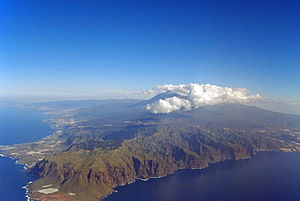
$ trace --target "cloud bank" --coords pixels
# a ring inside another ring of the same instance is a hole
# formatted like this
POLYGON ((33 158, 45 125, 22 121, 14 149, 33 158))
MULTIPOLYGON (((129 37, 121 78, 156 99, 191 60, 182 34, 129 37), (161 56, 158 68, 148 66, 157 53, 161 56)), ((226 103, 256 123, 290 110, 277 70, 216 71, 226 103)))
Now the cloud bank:
POLYGON ((174 93, 172 97, 168 97, 154 102, 146 105, 146 109, 156 114, 161 113, 168 113, 180 110, 189 110, 198 108, 205 105, 213 105, 223 103, 244 103, 248 102, 255 101, 263 98, 259 95, 248 95, 249 90, 242 88, 234 88, 224 87, 208 84, 204 84, 193 83, 189 84, 183 84, 175 85, 171 84, 160 86, 154 87, 145 93, 155 95, 167 92, 171 92, 174 93))

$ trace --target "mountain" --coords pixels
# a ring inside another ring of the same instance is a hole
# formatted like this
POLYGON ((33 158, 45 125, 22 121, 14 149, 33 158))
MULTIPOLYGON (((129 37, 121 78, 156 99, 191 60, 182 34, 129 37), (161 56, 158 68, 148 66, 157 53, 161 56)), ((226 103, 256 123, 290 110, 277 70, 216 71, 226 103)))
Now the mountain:
POLYGON ((165 99, 175 97, 184 97, 176 93, 171 91, 166 91, 168 92, 161 93, 155 96, 148 100, 143 101, 138 104, 140 106, 144 106, 144 107, 148 104, 154 103, 155 102, 161 99, 165 99))
POLYGON ((180 168, 206 168, 209 164, 229 159, 239 159, 248 158, 261 151, 300 151, 300 117, 295 115, 282 114, 240 104, 225 104, 209 105, 188 111, 182 110, 166 114, 154 114, 144 109, 146 105, 164 98, 178 96, 178 94, 168 92, 159 95, 149 100, 122 100, 98 102, 98 104, 86 105, 81 105, 72 111, 72 117, 76 123, 65 127, 59 138, 65 150, 46 157, 28 171, 39 178, 30 185, 31 199, 36 200, 82 200, 89 201, 100 200, 112 192, 114 187, 132 182, 138 178, 145 179, 152 177, 157 177, 172 173, 180 168))

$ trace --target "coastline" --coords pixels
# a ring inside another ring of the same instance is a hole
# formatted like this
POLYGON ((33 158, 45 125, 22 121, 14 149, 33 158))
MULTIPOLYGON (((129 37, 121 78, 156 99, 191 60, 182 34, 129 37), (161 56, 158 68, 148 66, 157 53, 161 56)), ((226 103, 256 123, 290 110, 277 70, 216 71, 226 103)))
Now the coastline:
MULTIPOLYGON (((257 196, 256 198, 262 199, 261 195, 266 192, 267 197, 271 195, 273 199, 266 199, 269 200, 277 200, 278 198, 274 193, 273 189, 285 183, 285 186, 292 187, 295 183, 290 184, 291 179, 281 179, 284 177, 270 177, 270 175, 276 176, 275 172, 281 174, 286 174, 288 168, 297 166, 297 170, 299 171, 299 166, 295 162, 300 160, 300 152, 268 151, 263 151, 258 153, 249 159, 224 161, 223 163, 207 167, 207 170, 192 170, 188 168, 178 172, 177 171, 168 178, 157 181, 153 180, 147 184, 142 182, 138 182, 134 185, 115 189, 119 192, 110 198, 111 194, 103 198, 103 201, 107 201, 128 200, 136 198, 136 200, 160 200, 174 200, 184 200, 181 192, 185 192, 189 195, 186 200, 194 200, 196 194, 205 199, 198 199, 201 200, 223 200, 232 200, 227 196, 231 196, 236 200, 244 200, 242 196, 246 193, 257 196), (223 189, 215 195, 211 196, 212 189, 218 191, 218 189, 223 189), (264 173, 267 166, 270 168, 268 174, 264 173), (257 193, 255 189, 256 185, 262 192, 257 193), (269 180, 262 179, 261 181, 257 180, 265 177, 263 176, 271 178, 269 180), (230 188, 234 193, 226 194, 230 188), (250 183, 255 188, 248 188, 250 183), (178 199, 173 195, 179 195, 178 199), (244 169, 249 172, 244 173, 244 169), (221 199, 220 195, 225 196, 221 199), (156 189, 160 189, 157 193, 156 189), (268 184, 267 187, 263 185, 268 184), (248 177, 247 182, 245 179, 248 177), (270 186, 274 184, 276 186, 270 186)), ((286 200, 298 200, 299 196, 295 199, 292 199, 288 196, 296 196, 294 192, 286 191, 279 192, 287 197, 281 197, 281 199, 285 198, 286 200)), ((298 171, 297 176, 293 177, 294 174, 290 173, 292 181, 300 176, 298 171)), ((247 197, 247 200, 257 200, 252 197, 247 197)), ((299 188, 300 183, 296 182, 299 188)), ((292 191, 297 191, 296 188, 292 191)))
MULTIPOLYGON (((7 158, 8 158, 13 161, 17 165, 21 165, 23 168, 24 173, 28 175, 30 174, 27 171, 27 170, 32 167, 30 165, 26 163, 22 163, 20 162, 20 158, 19 158, 9 155, 0 154, 0 157, 7 158)), ((24 186, 21 188, 25 190, 25 197, 27 201, 31 201, 30 184, 32 184, 34 180, 29 181, 25 186, 24 186)), ((54 133, 46 137, 41 139, 42 140, 46 138, 48 138, 56 134, 57 131, 54 131, 54 133)), ((16 145, 11 145, 14 146, 16 145)), ((27 144, 26 142, 25 144, 27 144)))
MULTIPOLYGON (((146 179, 140 178, 135 179, 134 181, 130 182, 120 185, 114 187, 112 192, 101 199, 101 201, 104 201, 104 199, 109 197, 111 195, 118 192, 119 191, 114 188, 116 188, 129 185, 135 183, 135 182, 141 180, 139 181, 147 182, 149 180, 154 179, 158 179, 173 175, 178 171, 181 170, 202 170, 210 167, 210 165, 215 164, 221 163, 225 161, 232 161, 245 160, 249 160, 253 158, 257 153, 268 152, 279 152, 277 151, 273 151, 269 150, 271 151, 260 151, 256 153, 252 156, 247 157, 243 158, 233 159, 226 159, 219 161, 210 163, 206 166, 205 167, 193 168, 180 168, 176 169, 173 173, 166 174, 161 176, 154 177, 150 177, 146 179)), ((284 152, 283 150, 282 152, 284 152)))
MULTIPOLYGON (((47 128, 49 133, 48 135, 36 140, 34 140, 30 142, 18 143, 10 145, 0 145, 0 157, 7 158, 8 158, 13 161, 17 165, 18 165, 22 166, 24 173, 29 176, 27 170, 33 166, 33 162, 31 165, 27 162, 24 162, 24 156, 23 158, 24 153, 25 155, 30 157, 31 153, 25 153, 24 151, 26 146, 30 146, 32 144, 38 144, 42 142, 46 142, 54 138, 56 139, 58 137, 62 134, 62 129, 67 123, 68 125, 68 121, 63 121, 64 123, 59 122, 63 119, 64 120, 65 116, 59 117, 54 115, 50 110, 50 112, 46 110, 42 110, 38 108, 26 108, 33 111, 36 111, 46 116, 47 116, 47 118, 39 119, 41 123, 46 125, 47 128), (18 151, 12 153, 11 150, 20 150, 20 152, 24 152, 22 156, 18 151)), ((25 199, 28 201, 32 200, 31 199, 30 189, 29 187, 33 180, 28 182, 27 183, 27 184, 21 188, 25 190, 25 199)), ((32 161, 36 162, 39 160, 32 159, 32 161)), ((20 108, 23 109, 23 107, 20 108)))
POLYGON ((300 150, 295 151, 291 151, 281 150, 280 151, 276 150, 264 150, 260 151, 257 151, 254 155, 250 155, 249 157, 240 158, 232 159, 226 159, 215 162, 212 162, 208 164, 208 165, 204 167, 194 168, 180 168, 176 169, 173 173, 166 174, 161 176, 154 177, 150 177, 146 179, 140 178, 138 178, 131 182, 129 182, 125 184, 119 185, 114 187, 112 192, 101 199, 101 201, 103 201, 111 195, 118 192, 118 190, 116 190, 116 188, 129 185, 135 183, 135 182, 140 180, 141 181, 146 182, 149 180, 154 179, 158 179, 173 175, 178 171, 181 170, 203 170, 209 168, 210 168, 211 165, 215 164, 219 164, 226 161, 233 161, 246 160, 250 160, 258 154, 262 153, 266 153, 270 152, 275 153, 300 153, 300 150))
POLYGON ((34 181, 29 181, 26 186, 25 186, 21 188, 25 189, 25 196, 27 199, 27 201, 31 201, 29 189, 29 185, 34 181))
MULTIPOLYGON (((114 187, 111 193, 110 193, 102 198, 100 199, 103 200, 108 197, 114 193, 118 192, 117 187, 124 186, 131 184, 139 180, 140 180, 145 182, 152 179, 158 179, 172 175, 173 175, 177 172, 175 171, 184 170, 202 170, 210 167, 210 165, 220 163, 226 161, 235 160, 233 161, 242 160, 248 160, 256 156, 256 154, 264 152, 289 152, 285 150, 260 150, 262 151, 258 151, 253 155, 245 157, 233 159, 226 159, 215 162, 209 163, 207 166, 203 167, 184 168, 179 168, 174 171, 174 172, 168 174, 160 175, 162 176, 151 177, 143 179, 144 178, 138 178, 130 182, 120 185, 114 187)), ((25 188, 25 196, 27 199, 27 201, 31 201, 30 184, 34 181, 29 181, 26 186, 23 187, 24 190, 25 188)), ((27 167, 23 164, 22 164, 15 162, 17 164, 22 165, 24 166, 24 170, 26 170, 27 167)), ((12 157, 8 157, 9 158, 16 161, 16 159, 12 157)), ((1 155, 2 157, 6 157, 2 153, 1 155)), ((297 151, 289 151, 292 152, 299 152, 299 150, 297 151)))
MULTIPOLYGON (((10 156, 6 156, 2 154, 0 154, 0 157, 4 158, 8 158, 13 161, 14 161, 15 166, 16 165, 18 165, 22 166, 23 169, 21 170, 24 171, 24 172, 27 176, 28 174, 26 170, 28 169, 28 164, 25 164, 19 163, 17 158, 14 158, 10 156)), ((31 201, 30 198, 29 185, 34 181, 30 181, 24 186, 20 188, 25 190, 25 197, 27 201, 31 201)))
MULTIPOLYGON (((235 161, 240 160, 248 160, 250 159, 257 154, 261 152, 299 152, 300 150, 300 149, 296 149, 294 148, 289 150, 283 147, 281 148, 277 147, 279 148, 271 149, 261 149, 263 148, 258 149, 254 152, 249 152, 232 156, 222 157, 223 158, 218 158, 219 160, 205 164, 193 165, 191 166, 187 164, 186 166, 182 166, 179 168, 174 166, 174 170, 166 172, 168 171, 160 172, 163 174, 158 174, 158 176, 149 177, 143 178, 136 178, 135 179, 133 175, 129 176, 132 178, 125 183, 122 182, 120 185, 116 185, 109 187, 110 189, 105 193, 100 193, 103 194, 98 197, 102 200, 104 200, 112 194, 118 191, 117 187, 122 186, 124 186, 133 183, 138 180, 147 181, 153 178, 153 179, 165 177, 169 175, 173 175, 176 171, 183 169, 191 169, 189 170, 196 169, 203 169, 209 167, 214 164, 224 162, 222 161, 233 160, 235 161), (297 150, 298 151, 293 151, 293 150, 297 150)), ((56 194, 50 195, 49 194, 49 199, 47 199, 48 195, 43 196, 44 200, 49 200, 54 197, 61 196, 63 196, 69 192, 67 191, 61 191, 56 194)), ((39 189, 38 185, 33 189, 31 189, 34 194, 34 191, 39 189)), ((37 197, 35 198, 38 198, 38 194, 37 197)))

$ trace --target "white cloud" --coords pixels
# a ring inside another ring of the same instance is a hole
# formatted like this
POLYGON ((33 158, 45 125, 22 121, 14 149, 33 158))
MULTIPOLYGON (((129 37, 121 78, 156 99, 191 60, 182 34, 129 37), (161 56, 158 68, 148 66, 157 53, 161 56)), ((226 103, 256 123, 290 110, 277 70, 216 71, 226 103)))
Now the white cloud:
POLYGON ((146 109, 156 114, 159 113, 169 113, 178 110, 182 109, 189 110, 191 109, 191 105, 190 101, 185 99, 174 96, 174 97, 164 99, 160 99, 156 102, 151 104, 147 104, 146 109))
POLYGON ((184 84, 174 85, 170 84, 161 86, 154 87, 154 88, 145 93, 155 95, 166 92, 172 92, 180 95, 179 97, 175 96, 161 99, 153 103, 147 104, 146 109, 156 114, 159 113, 169 113, 175 111, 182 110, 180 109, 189 110, 206 105, 211 105, 223 103, 244 103, 249 102, 263 98, 259 95, 248 95, 248 90, 244 88, 234 88, 224 87, 208 84, 204 84, 193 83, 189 84, 184 84))

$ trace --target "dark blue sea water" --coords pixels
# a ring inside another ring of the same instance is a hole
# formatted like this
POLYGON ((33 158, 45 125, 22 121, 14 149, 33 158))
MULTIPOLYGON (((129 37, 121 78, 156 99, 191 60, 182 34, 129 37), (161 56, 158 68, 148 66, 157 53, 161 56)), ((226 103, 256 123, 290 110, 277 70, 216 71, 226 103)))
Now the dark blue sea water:
POLYGON ((33 180, 30 175, 26 174, 26 173, 22 165, 17 165, 13 159, 0 157, 0 200, 3 201, 24 201, 26 200, 25 193, 25 189, 23 188, 28 182, 33 180))
MULTIPOLYGON (((19 143, 23 143, 27 142, 36 141, 44 137, 49 135, 52 131, 48 126, 43 120, 47 118, 47 116, 37 111, 13 108, 0 108, 0 145, 9 145, 19 143)), ((33 179, 28 175, 27 175, 22 165, 17 165, 14 160, 8 158, 0 157, 0 201, 25 201, 25 189, 21 188, 33 179)))
POLYGON ((206 169, 198 170, 179 170, 173 175, 157 179, 151 179, 147 181, 143 181, 139 180, 131 184, 116 188, 117 192, 104 199, 104 201, 300 201, 300 153, 260 153, 250 160, 228 161, 212 165, 206 169))
POLYGON ((43 120, 47 119, 48 116, 36 110, 25 109, 17 108, 0 108, 0 145, 10 145, 15 144, 35 141, 47 136, 52 133, 48 126, 43 120))

